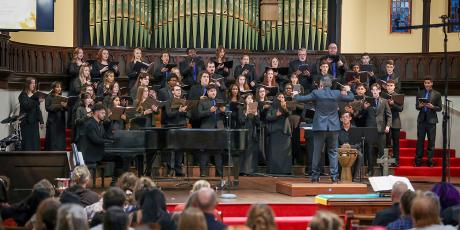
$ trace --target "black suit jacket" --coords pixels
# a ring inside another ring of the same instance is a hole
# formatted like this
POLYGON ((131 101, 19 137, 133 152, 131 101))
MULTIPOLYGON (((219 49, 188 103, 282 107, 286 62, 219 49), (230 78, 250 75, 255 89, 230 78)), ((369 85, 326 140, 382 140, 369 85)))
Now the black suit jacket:
MULTIPOLYGON (((158 94, 158 99, 161 101, 169 101, 173 96, 171 89, 169 86, 164 86, 166 87, 161 88, 158 94)), ((167 123, 166 116, 165 108, 163 106, 161 109, 162 113, 161 114, 161 124, 165 124, 167 123)))
MULTIPOLYGON (((153 75, 153 79, 152 81, 153 85, 161 85, 161 87, 164 87, 166 85, 167 77, 166 75, 169 74, 170 76, 171 72, 169 70, 165 72, 161 72, 161 68, 162 70, 167 65, 161 62, 159 64, 155 66, 153 75)), ((173 64, 171 62, 167 64, 173 64)))
POLYGON ((399 105, 395 103, 392 105, 390 105, 390 107, 392 115, 392 125, 391 127, 396 129, 400 129, 402 128, 401 125, 400 112, 404 111, 403 110, 403 105, 399 105))
MULTIPOLYGON (((217 128, 223 128, 223 123, 221 119, 221 114, 222 116, 220 109, 219 110, 218 108, 214 115, 210 110, 212 106, 212 100, 208 98, 209 99, 203 100, 201 100, 198 105, 198 111, 199 117, 201 121, 201 125, 200 128, 212 129, 217 128)), ((216 99, 217 101, 217 96, 216 99)))
POLYGON ((255 77, 255 70, 254 65, 247 65, 243 66, 241 65, 237 65, 234 70, 234 78, 236 82, 238 78, 242 74, 244 70, 248 70, 248 73, 245 75, 247 80, 248 84, 253 81, 256 80, 255 77))
POLYGON ((84 159, 86 163, 94 163, 103 159, 104 155, 104 147, 105 143, 109 143, 113 140, 108 139, 103 127, 102 123, 98 123, 94 118, 90 118, 85 125, 84 142, 83 153, 84 159))
POLYGON ((400 212, 399 203, 395 203, 397 204, 394 204, 390 207, 383 210, 377 213, 372 225, 386 226, 390 223, 396 220, 400 217, 401 213, 400 212))
POLYGON ((431 104, 433 104, 434 108, 432 109, 427 108, 427 112, 424 112, 423 107, 421 110, 418 106, 418 102, 419 98, 424 98, 425 96, 426 91, 424 90, 420 90, 417 95, 416 100, 416 109, 420 111, 418 115, 417 122, 421 123, 423 122, 427 122, 430 124, 434 124, 438 123, 437 111, 439 113, 442 109, 442 104, 441 95, 438 91, 434 90, 431 91, 429 100, 431 104))
POLYGON ((172 99, 169 99, 166 103, 164 109, 165 113, 165 123, 164 123, 166 127, 186 127, 187 125, 187 119, 186 121, 187 116, 187 112, 179 112, 179 108, 171 108, 171 105, 172 99))
MULTIPOLYGON (((199 83, 193 80, 193 67, 190 67, 190 63, 192 59, 191 57, 186 57, 184 60, 179 63, 179 66, 180 72, 183 78, 183 83, 189 85, 193 85, 199 83)), ((196 69, 196 76, 198 81, 198 76, 200 72, 201 72, 206 68, 202 59, 196 56, 193 60, 194 60, 196 69)))

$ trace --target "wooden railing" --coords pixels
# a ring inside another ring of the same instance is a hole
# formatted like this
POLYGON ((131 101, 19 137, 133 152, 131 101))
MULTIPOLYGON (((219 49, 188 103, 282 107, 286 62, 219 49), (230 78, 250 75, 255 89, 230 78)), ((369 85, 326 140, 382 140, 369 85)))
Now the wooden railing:
MULTIPOLYGON (((68 82, 67 68, 71 59, 73 48, 67 47, 56 47, 25 44, 9 41, 9 35, 0 34, 0 73, 1 81, 8 84, 0 84, 0 88, 18 89, 22 87, 25 77, 30 76, 36 77, 43 87, 56 80, 68 82)), ((386 53, 384 54, 370 54, 373 64, 377 66, 377 76, 384 71, 384 62, 388 59, 393 59, 396 64, 396 71, 403 83, 403 90, 407 93, 412 93, 418 87, 422 87, 422 79, 427 75, 431 75, 435 80, 435 88, 441 90, 444 84, 443 77, 443 53, 419 53, 415 54, 409 53, 386 53)), ((243 53, 250 55, 251 61, 256 67, 256 74, 262 74, 264 69, 268 64, 271 57, 279 57, 281 66, 285 66, 297 57, 296 52, 292 51, 268 52, 248 52, 244 50, 228 50, 226 55, 237 63, 243 53)), ((460 95, 460 52, 450 52, 448 60, 448 70, 450 94, 460 95)), ((113 60, 120 61, 121 83, 126 84, 126 67, 132 57, 132 49, 115 48, 109 49, 113 60)), ((143 54, 149 62, 159 63, 161 50, 144 50, 143 54)), ((172 59, 175 63, 181 62, 185 54, 185 49, 175 49, 170 51, 172 59)), ((84 47, 85 55, 88 59, 95 58, 99 48, 95 47, 84 47)), ((199 49, 198 54, 206 60, 215 55, 215 50, 199 49)), ((360 54, 344 54, 347 64, 359 61, 360 54)), ((324 55, 324 52, 314 52, 307 55, 308 62, 316 62, 320 56, 324 55)))

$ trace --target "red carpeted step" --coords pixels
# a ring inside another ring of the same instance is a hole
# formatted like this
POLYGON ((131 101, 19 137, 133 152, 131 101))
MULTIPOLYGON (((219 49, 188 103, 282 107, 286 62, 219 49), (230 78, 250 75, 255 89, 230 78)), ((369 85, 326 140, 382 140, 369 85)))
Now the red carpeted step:
MULTIPOLYGON (((313 216, 318 208, 318 204, 269 204, 273 210, 276 216, 313 216)), ((247 213, 251 206, 251 204, 219 204, 216 209, 222 212, 222 217, 246 217, 247 213)), ((168 204, 167 207, 168 211, 173 211, 176 204, 168 204)))
POLYGON ((66 129, 66 135, 65 133, 66 137, 70 137, 71 135, 71 129, 66 129))
MULTIPOLYGON (((400 148, 400 157, 411 157, 415 156, 416 147, 413 148, 400 148)), ((436 148, 434 153, 434 157, 442 157, 442 149, 436 148)), ((455 149, 451 149, 450 154, 451 157, 455 157, 456 152, 455 149)), ((424 153, 426 156, 426 149, 424 153)))
MULTIPOLYGON (((314 217, 310 216, 288 216, 290 217, 283 216, 279 216, 281 217, 276 216, 275 218, 275 222, 277 226, 277 229, 289 230, 290 229, 306 229, 309 223, 312 219, 314 217)), ((247 217, 225 217, 224 216, 223 221, 226 225, 243 225, 246 223, 247 217)))
MULTIPOLYGON (((411 156, 413 157, 400 157, 399 161, 399 165, 402 167, 403 166, 413 166, 415 158, 415 157, 411 156)), ((450 162, 451 166, 454 167, 460 167, 460 158, 457 158, 451 157, 450 162)), ((433 160, 436 166, 441 166, 442 164, 442 158, 440 157, 434 157, 433 160)), ((424 157, 423 160, 425 163, 428 157, 424 157)))
POLYGON ((406 139, 407 135, 408 134, 404 131, 401 131, 400 134, 400 139, 406 139))
MULTIPOLYGON (((401 139, 400 142, 400 148, 415 148, 416 146, 416 144, 417 140, 413 139, 401 139)), ((428 141, 426 139, 425 141, 425 145, 424 145, 425 147, 428 141)))
MULTIPOLYGON (((421 167, 405 166, 399 166, 401 167, 395 168, 395 175, 400 176, 441 176, 442 174, 442 167, 436 166, 438 167, 424 167, 426 166, 421 167)), ((460 176, 460 167, 451 167, 450 170, 451 176, 455 176, 456 177, 460 176)))

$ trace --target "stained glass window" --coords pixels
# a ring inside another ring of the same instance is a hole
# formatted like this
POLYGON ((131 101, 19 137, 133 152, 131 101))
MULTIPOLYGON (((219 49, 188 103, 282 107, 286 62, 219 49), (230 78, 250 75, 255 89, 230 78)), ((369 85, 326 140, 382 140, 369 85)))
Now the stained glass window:
POLYGON ((460 4, 460 0, 448 0, 449 4, 449 17, 452 22, 456 22, 456 25, 449 26, 449 32, 460 32, 460 27, 459 23, 460 19, 460 10, 459 12, 460 4))
POLYGON ((411 18, 412 4, 411 0, 391 0, 391 9, 390 13, 391 19, 391 32, 394 33, 410 33, 410 29, 406 29, 400 28, 398 27, 411 26, 411 18))

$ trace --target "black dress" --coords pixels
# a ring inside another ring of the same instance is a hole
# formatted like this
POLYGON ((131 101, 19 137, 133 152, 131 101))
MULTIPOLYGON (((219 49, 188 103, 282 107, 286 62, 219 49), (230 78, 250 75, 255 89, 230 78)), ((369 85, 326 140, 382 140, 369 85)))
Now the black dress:
POLYGON ((50 94, 46 97, 45 104, 46 111, 48 112, 48 116, 46 126, 46 131, 45 150, 52 151, 65 150, 66 146, 66 133, 65 128, 66 130, 65 114, 66 108, 60 105, 56 105, 52 104, 53 99, 55 96, 50 94))
POLYGON ((20 105, 20 114, 25 116, 21 121, 20 128, 21 126, 22 144, 22 151, 40 151, 40 141, 39 124, 43 124, 43 118, 40 109, 39 104, 40 106, 39 98, 34 95, 33 94, 30 98, 25 91, 22 91, 18 98, 20 105))
POLYGON ((239 113, 239 120, 241 127, 248 130, 248 134, 247 139, 248 145, 247 149, 240 157, 240 173, 249 174, 254 174, 257 170, 258 163, 259 145, 259 135, 258 128, 260 125, 260 120, 259 115, 249 114, 246 116, 243 108, 240 108, 239 113))
POLYGON ((268 138, 267 139, 267 168, 269 174, 291 174, 292 162, 291 133, 289 119, 289 112, 283 110, 280 105, 278 100, 275 99, 274 103, 267 113, 266 117, 268 138), (279 109, 282 113, 281 117, 276 116, 276 113, 279 109))

